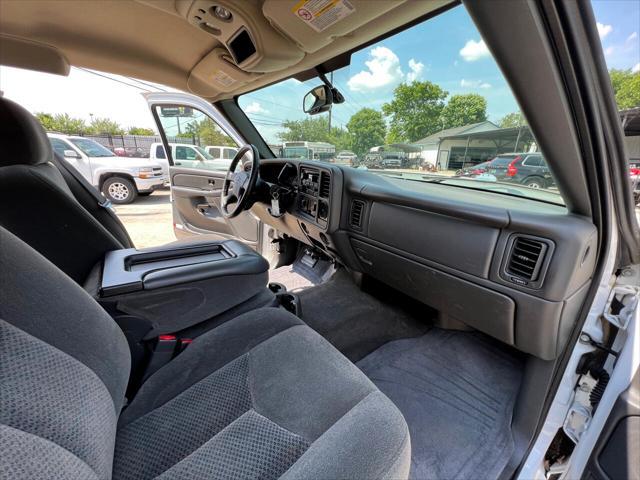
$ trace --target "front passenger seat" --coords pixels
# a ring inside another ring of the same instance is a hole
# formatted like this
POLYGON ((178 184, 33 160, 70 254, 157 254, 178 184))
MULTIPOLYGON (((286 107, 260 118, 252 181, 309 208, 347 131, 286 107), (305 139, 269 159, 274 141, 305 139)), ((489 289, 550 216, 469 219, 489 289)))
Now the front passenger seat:
POLYGON ((103 259, 105 252, 132 246, 123 227, 116 233, 117 219, 113 220, 109 230, 79 202, 53 161, 53 152, 47 136, 39 122, 27 111, 16 103, 0 97, 0 142, 2 149, 0 160, 0 225, 6 228, 42 254, 78 283, 83 284, 94 266, 103 259))
POLYGON ((410 462, 410 443, 407 425, 398 409, 351 363, 320 336, 294 316, 277 308, 254 310, 198 337, 186 350, 150 377, 126 408, 125 391, 129 375, 130 356, 126 340, 115 323, 86 292, 51 263, 12 234, 0 228, 0 473, 10 479, 273 479, 278 478, 343 479, 407 479, 410 462))

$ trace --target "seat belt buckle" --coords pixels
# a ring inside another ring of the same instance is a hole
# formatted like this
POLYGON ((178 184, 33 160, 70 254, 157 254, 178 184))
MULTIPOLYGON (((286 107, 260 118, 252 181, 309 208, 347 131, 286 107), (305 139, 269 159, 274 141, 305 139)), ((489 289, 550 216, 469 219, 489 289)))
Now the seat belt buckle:
POLYGON ((177 353, 181 353, 192 343, 193 339, 189 338, 181 338, 178 343, 177 353))
POLYGON ((159 336, 151 354, 151 356, 144 375, 143 380, 144 381, 159 369, 168 363, 174 356, 179 341, 175 335, 166 334, 159 336))
POLYGON ((113 209, 113 207, 112 203, 109 199, 105 198, 105 199, 97 204, 102 208, 113 209))

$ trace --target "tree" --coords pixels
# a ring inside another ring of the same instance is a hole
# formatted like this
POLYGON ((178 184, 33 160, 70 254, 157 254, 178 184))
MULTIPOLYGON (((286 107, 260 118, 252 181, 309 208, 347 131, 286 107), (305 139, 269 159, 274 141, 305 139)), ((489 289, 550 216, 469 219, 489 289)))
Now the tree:
POLYGON ((232 146, 236 146, 235 142, 227 135, 219 130, 216 123, 207 117, 199 121, 194 120, 187 124, 184 131, 176 137, 189 138, 195 138, 199 139, 199 143, 203 145, 232 146))
POLYGON ((112 120, 105 118, 98 117, 91 120, 89 128, 89 132, 93 134, 121 135, 124 134, 124 129, 116 122, 112 120))
POLYGON ((362 155, 368 152, 371 147, 384 144, 386 132, 386 126, 381 112, 375 110, 370 108, 363 108, 357 112, 352 116, 347 124, 347 130, 351 137, 351 147, 358 155, 362 155))
POLYGON ((413 142, 441 130, 442 126, 440 118, 445 105, 444 101, 448 93, 439 86, 428 81, 415 81, 409 84, 404 83, 397 86, 394 91, 394 96, 391 102, 385 103, 382 107, 383 113, 390 118, 390 136, 399 140, 413 142))
POLYGON ((143 127, 139 127, 131 126, 133 127, 129 127, 127 133, 130 135, 151 136, 155 135, 154 131, 151 129, 143 127))
POLYGON ((500 119, 498 123, 501 128, 513 128, 521 126, 526 126, 527 124, 526 120, 524 116, 520 111, 516 112, 513 112, 506 115, 500 119))
POLYGON ((640 106, 640 72, 633 73, 631 70, 622 70, 612 69, 609 72, 612 85, 614 92, 617 105, 620 110, 632 108, 640 106))
POLYGON ((83 134, 88 131, 87 126, 84 120, 77 118, 70 117, 68 113, 62 114, 57 114, 53 115, 43 112, 39 112, 35 114, 45 130, 55 132, 67 134, 83 134))
POLYGON ((329 125, 327 116, 321 116, 306 118, 302 120, 285 120, 283 123, 284 131, 278 133, 279 139, 283 141, 304 141, 313 142, 328 141, 329 135, 329 125))
POLYGON ((450 128, 462 126, 480 122, 487 120, 486 110, 487 108, 487 103, 485 98, 478 94, 466 94, 462 95, 455 95, 450 98, 447 104, 442 111, 442 123, 445 128, 450 128))

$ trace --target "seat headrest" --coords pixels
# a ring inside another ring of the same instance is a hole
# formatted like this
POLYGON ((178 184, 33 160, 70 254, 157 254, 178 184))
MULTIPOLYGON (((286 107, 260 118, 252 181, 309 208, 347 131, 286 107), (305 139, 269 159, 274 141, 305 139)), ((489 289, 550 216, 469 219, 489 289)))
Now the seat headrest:
POLYGON ((3 147, 0 156, 0 167, 19 164, 34 165, 50 162, 53 156, 51 145, 43 128, 37 119, 21 106, 0 96, 0 143, 3 147))

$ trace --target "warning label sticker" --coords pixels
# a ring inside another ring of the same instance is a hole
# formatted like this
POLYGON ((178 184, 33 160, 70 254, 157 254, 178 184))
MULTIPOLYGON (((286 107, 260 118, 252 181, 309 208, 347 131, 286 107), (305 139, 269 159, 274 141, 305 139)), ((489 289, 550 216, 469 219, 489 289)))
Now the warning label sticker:
POLYGON ((317 32, 321 32, 328 28, 349 15, 355 12, 355 7, 347 0, 302 0, 296 4, 292 10, 294 14, 317 32))
POLYGON ((213 75, 213 80, 214 80, 225 87, 229 87, 233 85, 236 81, 236 80, 225 72, 221 70, 217 70, 213 75))

